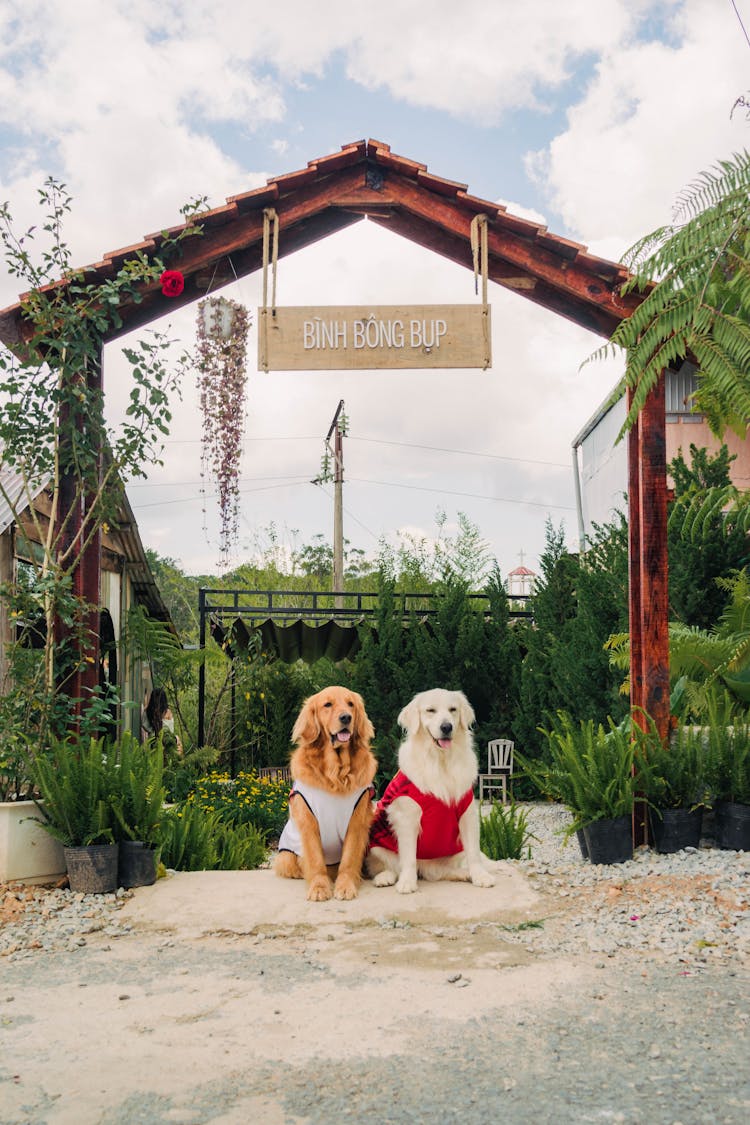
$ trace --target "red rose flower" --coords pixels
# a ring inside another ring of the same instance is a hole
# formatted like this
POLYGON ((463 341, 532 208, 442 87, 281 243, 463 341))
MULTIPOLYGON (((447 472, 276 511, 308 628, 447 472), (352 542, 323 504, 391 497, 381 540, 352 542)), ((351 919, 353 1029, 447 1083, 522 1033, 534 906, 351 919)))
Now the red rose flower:
POLYGON ((184 289, 184 278, 182 272, 175 270, 165 270, 160 277, 161 288, 162 294, 168 297, 175 297, 180 295, 184 289))

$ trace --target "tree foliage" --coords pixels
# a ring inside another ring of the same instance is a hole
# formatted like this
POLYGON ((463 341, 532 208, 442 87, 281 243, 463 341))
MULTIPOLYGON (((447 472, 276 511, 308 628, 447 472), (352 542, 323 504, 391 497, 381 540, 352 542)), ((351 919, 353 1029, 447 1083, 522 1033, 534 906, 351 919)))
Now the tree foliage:
POLYGON ((703 174, 683 191, 676 203, 673 222, 646 235, 624 257, 633 274, 624 292, 638 291, 646 295, 636 310, 616 328, 609 345, 594 354, 599 355, 626 348, 625 383, 633 393, 625 428, 630 428, 665 368, 678 367, 687 359, 698 367, 698 387, 694 397, 695 407, 705 414, 714 432, 721 435, 728 426, 744 437, 750 413, 750 155, 746 150, 703 174))
POLYGON ((530 603, 534 622, 525 629, 522 642, 525 650, 520 672, 520 706, 513 728, 519 745, 530 758, 542 753, 545 744, 538 727, 557 711, 565 710, 577 719, 604 723, 609 715, 620 719, 627 707, 618 690, 619 679, 611 668, 604 646, 611 633, 627 628, 627 530, 623 516, 614 524, 596 529, 585 557, 568 553, 563 530, 548 522, 546 546, 540 560, 541 574, 530 603))
POLYGON ((728 602, 727 590, 720 580, 748 565, 750 554, 747 535, 750 510, 730 482, 730 465, 733 458, 724 444, 714 456, 691 444, 689 466, 681 452, 670 464, 669 471, 675 486, 675 497, 670 509, 668 528, 669 568, 669 619, 708 630, 716 624, 728 602))

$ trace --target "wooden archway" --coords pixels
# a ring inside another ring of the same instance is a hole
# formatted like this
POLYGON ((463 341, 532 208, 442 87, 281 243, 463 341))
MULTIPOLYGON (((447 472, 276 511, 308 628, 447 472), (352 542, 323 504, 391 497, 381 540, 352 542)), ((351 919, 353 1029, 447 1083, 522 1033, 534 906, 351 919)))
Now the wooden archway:
MULTIPOLYGON (((469 195, 467 186, 434 175, 422 164, 392 153, 388 145, 371 139, 344 145, 341 151, 309 162, 305 168, 269 180, 265 186, 230 197, 224 205, 199 216, 203 234, 181 242, 182 257, 177 264, 185 277, 185 291, 177 298, 164 298, 158 285, 144 288, 141 302, 120 306, 122 324, 105 341, 142 326, 194 300, 262 267, 263 209, 273 207, 278 219, 280 257, 284 256, 366 218, 434 252, 471 269, 470 224, 480 212, 488 219, 488 277, 493 281, 603 337, 609 337, 619 322, 628 317, 641 301, 637 294, 621 295, 628 273, 624 266, 590 255, 584 246, 553 235, 545 227, 510 214, 504 207, 469 195)), ((669 724, 665 427, 663 378, 648 400, 629 439, 631 703, 651 715, 664 737, 669 724)), ((180 226, 107 254, 84 271, 87 281, 107 280, 136 252, 158 253, 165 233, 178 233, 180 226)), ((76 589, 91 605, 99 604, 99 547, 95 542, 81 563, 76 589)), ((0 338, 12 349, 27 335, 19 304, 0 312, 0 338)), ((84 677, 97 675, 98 653, 73 690, 83 692, 96 686, 84 677)))

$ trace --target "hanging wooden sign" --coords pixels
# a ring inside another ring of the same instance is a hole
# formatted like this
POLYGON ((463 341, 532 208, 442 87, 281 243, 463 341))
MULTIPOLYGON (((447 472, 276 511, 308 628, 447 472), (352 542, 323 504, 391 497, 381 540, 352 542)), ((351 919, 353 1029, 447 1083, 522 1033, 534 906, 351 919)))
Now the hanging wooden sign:
POLYGON ((300 307, 263 307, 258 310, 258 365, 260 370, 333 370, 447 368, 487 368, 491 366, 490 315, 489 305, 464 305, 300 307))

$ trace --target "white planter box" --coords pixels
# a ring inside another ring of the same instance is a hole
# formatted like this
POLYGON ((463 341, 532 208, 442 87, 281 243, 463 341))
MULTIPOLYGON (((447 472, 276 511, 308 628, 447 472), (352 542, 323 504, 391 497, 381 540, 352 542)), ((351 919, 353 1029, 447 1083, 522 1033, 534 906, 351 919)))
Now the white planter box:
POLYGON ((31 819, 40 815, 34 801, 0 802, 0 882, 16 880, 29 883, 50 881, 66 874, 66 867, 62 845, 46 831, 37 820, 31 819))

